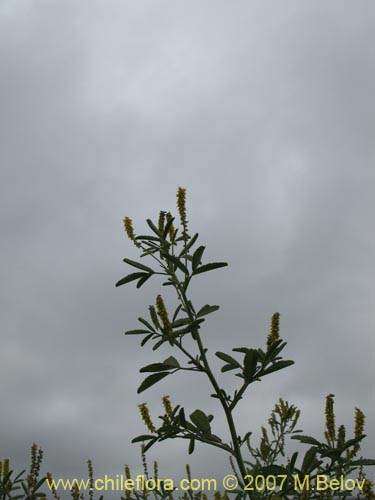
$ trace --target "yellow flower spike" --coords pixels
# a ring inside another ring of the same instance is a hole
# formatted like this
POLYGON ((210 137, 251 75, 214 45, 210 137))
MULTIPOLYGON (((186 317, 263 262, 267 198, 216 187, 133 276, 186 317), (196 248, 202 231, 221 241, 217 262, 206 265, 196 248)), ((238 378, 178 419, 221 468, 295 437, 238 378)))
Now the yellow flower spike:
POLYGON ((80 489, 78 483, 79 482, 75 482, 71 491, 72 493, 72 498, 75 500, 79 500, 80 489))
POLYGON ((186 223, 186 189, 181 187, 178 187, 177 194, 177 206, 180 217, 182 224, 186 223))
POLYGON ((190 483, 191 481, 191 474, 190 465, 188 464, 186 464, 186 469, 187 477, 189 481, 190 483))
POLYGON ((335 426, 334 403, 334 394, 329 394, 326 398, 325 417, 326 415, 326 427, 325 436, 329 444, 333 444, 336 438, 335 426))
MULTIPOLYGON (((147 479, 149 478, 147 461, 146 459, 145 450, 145 446, 143 443, 141 446, 141 453, 142 461, 144 472, 145 475, 147 479)), ((146 490, 146 486, 144 490, 145 492, 146 490)))
POLYGON ((156 482, 158 479, 158 462, 156 461, 153 462, 154 470, 154 478, 156 482))
POLYGON ((126 216, 125 216, 123 220, 124 228, 127 235, 130 240, 133 241, 134 245, 139 248, 140 248, 141 245, 135 240, 135 236, 136 237, 134 232, 132 219, 126 216))
MULTIPOLYGON (((173 243, 175 238, 176 230, 173 225, 173 223, 172 223, 169 228, 169 235, 171 243, 173 243)), ((167 212, 166 215, 166 219, 168 223, 172 218, 172 216, 170 212, 167 212)))
POLYGON ((123 220, 124 226, 125 231, 127 235, 130 240, 134 241, 135 237, 135 233, 134 232, 132 219, 127 216, 125 216, 123 220))
POLYGON ((150 316, 157 330, 159 330, 161 329, 156 312, 155 307, 151 305, 150 307, 149 305, 149 310, 150 316))
POLYGON ((346 430, 344 425, 340 425, 338 429, 337 436, 337 447, 340 449, 344 446, 346 437, 346 430))
POLYGON ((266 443, 268 444, 269 443, 269 439, 267 431, 265 427, 263 426, 261 427, 262 435, 262 440, 266 443))
POLYGON ((301 411, 299 411, 301 410, 297 408, 295 412, 295 421, 297 421, 299 419, 301 411))
POLYGON ((355 435, 356 438, 362 435, 363 435, 364 429, 365 418, 366 418, 364 414, 359 408, 355 407, 355 427, 354 431, 355 435))
MULTIPOLYGON (((355 407, 354 430, 354 434, 355 438, 359 438, 364 432, 365 416, 364 414, 359 408, 355 407)), ((360 443, 356 443, 353 448, 353 457, 360 449, 360 443)))
POLYGON ((275 342, 279 339, 280 319, 280 313, 276 312, 272 316, 270 328, 270 332, 267 338, 267 351, 269 350, 274 343, 275 342))
POLYGON ((160 211, 159 216, 158 224, 158 228, 160 236, 162 236, 164 230, 165 224, 165 220, 166 212, 164 211, 160 211))
POLYGON ((156 306, 158 314, 161 320, 164 327, 168 334, 172 334, 172 330, 168 315, 168 313, 162 297, 161 295, 158 295, 156 301, 156 306))
POLYGON ((124 473, 127 480, 131 479, 131 475, 129 466, 126 463, 124 466, 124 473))
POLYGON ((365 478, 362 490, 362 492, 365 496, 366 500, 375 500, 375 494, 373 489, 374 485, 375 484, 371 481, 365 478))
POLYGON ((10 463, 9 459, 4 459, 3 464, 3 477, 5 478, 9 473, 10 467, 10 463))
POLYGON ((53 477, 51 473, 47 471, 46 475, 47 483, 49 488, 52 493, 52 494, 55 499, 59 499, 58 494, 57 496, 57 491, 53 482, 53 477))
POLYGON ((143 403, 138 405, 138 407, 140 411, 142 419, 146 425, 150 432, 155 433, 157 430, 154 425, 151 419, 147 403, 143 403))
MULTIPOLYGON (((131 478, 130 470, 127 464, 124 465, 124 470, 125 476, 127 480, 130 480, 131 478)), ((131 500, 131 491, 128 489, 126 489, 125 492, 125 499, 127 500, 131 500)))
POLYGON ((173 411, 171 403, 168 395, 167 395, 162 398, 163 405, 166 413, 171 419, 173 416, 173 411))

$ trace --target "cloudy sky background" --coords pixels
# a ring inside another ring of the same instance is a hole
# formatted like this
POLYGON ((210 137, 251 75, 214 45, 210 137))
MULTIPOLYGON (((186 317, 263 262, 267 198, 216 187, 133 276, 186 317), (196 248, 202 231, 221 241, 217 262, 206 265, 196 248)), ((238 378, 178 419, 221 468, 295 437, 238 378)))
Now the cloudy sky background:
MULTIPOLYGON (((174 210, 177 186, 187 187, 190 228, 200 233, 200 243, 207 245, 206 259, 228 261, 229 267, 200 277, 192 291, 196 304, 221 304, 221 310, 207 319, 203 335, 211 352, 243 345, 263 347, 273 311, 281 311, 282 336, 288 343, 284 356, 296 360, 294 367, 270 376, 251 390, 236 412, 240 433, 262 426, 280 395, 302 409, 300 428, 318 438, 323 432, 325 395, 335 393, 338 423, 344 423, 351 434, 354 406, 360 407, 367 416, 367 441, 362 454, 375 458, 373 227, 374 199, 374 90, 375 3, 370 1, 214 1, 192 2, 142 1, 2 1, 0 5, 1 109, 1 317, 0 384, 1 457, 9 456, 16 467, 28 464, 29 448, 34 441, 45 450, 45 468, 58 477, 76 477, 85 473, 85 460, 93 458, 96 475, 121 473, 124 462, 140 473, 139 445, 130 445, 131 438, 145 431, 136 405, 148 400, 155 421, 162 410, 160 398, 169 393, 173 402, 185 405, 187 414, 197 408, 216 414, 214 433, 226 435, 224 422, 207 383, 192 374, 176 375, 139 396, 135 392, 142 378, 139 367, 170 355, 168 350, 153 352, 122 332, 135 326, 160 289, 157 280, 139 290, 132 285, 116 289, 114 284, 130 271, 121 259, 138 255, 123 233, 122 217, 132 215, 137 231, 144 232, 146 217, 157 217, 159 209, 174 210)), ((183 440, 153 447, 149 456, 160 461, 160 475, 179 478, 188 459, 195 475, 221 477, 228 468, 225 454, 200 446, 190 458, 183 440)), ((219 377, 231 384, 232 374, 219 377)))

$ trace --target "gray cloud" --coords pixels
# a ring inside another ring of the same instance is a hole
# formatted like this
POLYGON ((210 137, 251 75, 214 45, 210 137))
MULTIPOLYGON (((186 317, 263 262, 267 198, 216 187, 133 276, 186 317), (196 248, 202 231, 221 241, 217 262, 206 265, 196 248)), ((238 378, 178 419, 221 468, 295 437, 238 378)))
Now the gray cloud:
MULTIPOLYGON (((211 259, 228 260, 230 267, 201 279, 192 290, 196 301, 222 304, 221 311, 208 320, 205 334, 210 350, 263 344, 272 312, 282 312, 282 334, 288 342, 287 353, 297 365, 254 388, 238 417, 243 431, 260 428, 280 394, 302 408, 302 427, 314 435, 322 431, 324 396, 335 392, 339 419, 351 429, 352 409, 358 405, 367 415, 368 442, 363 453, 370 455, 375 443, 372 433, 374 414, 373 368, 374 362, 372 260, 374 240, 370 217, 373 212, 374 106, 373 3, 319 2, 309 4, 291 1, 282 4, 207 2, 196 4, 98 2, 3 2, 0 11, 1 33, 1 205, 2 259, 1 278, 2 327, 1 372, 2 421, 1 456, 10 456, 17 465, 27 461, 28 447, 36 440, 46 451, 46 467, 63 476, 83 474, 86 458, 93 457, 97 474, 120 472, 123 463, 140 468, 136 446, 130 445, 131 437, 143 431, 136 404, 148 400, 155 416, 161 412, 160 396, 169 392, 174 402, 215 411, 215 402, 207 399, 209 387, 203 383, 193 394, 191 381, 180 377, 138 397, 139 368, 160 355, 139 347, 137 341, 122 335, 147 308, 159 291, 156 283, 139 291, 132 287, 114 289, 114 283, 128 272, 121 258, 137 256, 122 233, 122 216, 133 216, 137 229, 145 228, 143 221, 162 209, 174 209, 177 185, 188 188, 190 219, 211 259)), ((181 476, 188 459, 198 473, 220 475, 227 461, 215 451, 199 449, 199 456, 188 457, 183 443, 173 441, 150 454, 160 461, 164 475, 181 476)), ((218 416, 218 430, 226 428, 218 416)))

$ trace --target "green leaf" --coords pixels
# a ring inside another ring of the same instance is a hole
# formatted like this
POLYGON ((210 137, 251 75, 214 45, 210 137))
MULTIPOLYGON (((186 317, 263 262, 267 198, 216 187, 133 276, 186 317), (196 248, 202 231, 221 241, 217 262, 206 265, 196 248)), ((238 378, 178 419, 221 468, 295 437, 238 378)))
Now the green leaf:
POLYGON ((162 253, 162 254, 165 259, 173 264, 183 272, 185 273, 183 274, 189 274, 189 272, 185 265, 177 258, 174 256, 166 253, 162 253))
POLYGON ((142 373, 149 372, 160 372, 167 371, 171 370, 175 368, 174 366, 168 365, 163 362, 164 363, 153 363, 146 366, 140 369, 141 374, 142 373))
MULTIPOLYGON (((42 477, 38 482, 35 487, 35 491, 37 490, 43 485, 47 478, 46 477, 42 477)), ((39 494, 36 495, 39 496, 40 496, 40 492, 39 494)), ((42 495, 45 496, 44 492, 42 495)))
POLYGON ((211 432, 211 430, 210 423, 208 418, 204 412, 198 409, 193 412, 190 416, 191 421, 195 424, 197 428, 205 434, 207 434, 211 432))
POLYGON ((225 365, 221 368, 221 372, 223 372, 223 373, 237 368, 238 367, 228 364, 226 365, 225 365))
POLYGON ((123 261, 128 264, 132 266, 148 272, 149 273, 154 273, 153 269, 147 266, 132 260, 125 258, 124 257, 123 261))
POLYGON ((148 328, 152 331, 155 332, 154 328, 151 324, 141 317, 140 318, 139 316, 138 321, 144 324, 148 328))
POLYGON ((149 448, 151 448, 156 441, 157 443, 158 438, 156 437, 154 437, 154 439, 149 441, 144 447, 143 450, 144 454, 149 448))
POLYGON ((274 359, 284 348, 284 347, 288 344, 281 339, 279 339, 275 341, 268 350, 266 354, 267 359, 274 359))
POLYGON ((190 318, 186 317, 187 318, 181 318, 177 320, 173 321, 172 325, 171 323, 172 328, 175 328, 186 325, 191 323, 191 322, 190 318))
POLYGON ((139 280, 136 286, 138 288, 139 288, 151 277, 153 273, 149 274, 148 274, 139 280))
POLYGON ((175 219, 174 217, 171 217, 167 222, 164 229, 162 237, 163 240, 165 240, 168 234, 169 230, 175 219))
POLYGON ((199 246, 195 251, 192 258, 192 268, 194 273, 195 271, 201 262, 201 259, 204 252, 205 248, 204 246, 199 246))
POLYGON ((298 452, 294 452, 290 460, 290 462, 287 466, 287 468, 290 474, 293 471, 296 461, 298 457, 298 452))
POLYGON ((155 226, 151 220, 152 219, 147 219, 146 221, 149 226, 156 235, 159 236, 159 231, 157 227, 155 226))
POLYGON ((125 335, 136 335, 140 334, 151 333, 147 330, 139 329, 135 329, 133 330, 127 331, 126 330, 125 335))
POLYGON ((222 262, 216 262, 214 263, 209 263, 200 267, 195 270, 193 274, 195 275, 206 272, 212 270, 227 266, 229 264, 222 262))
POLYGON ((172 356, 169 357, 163 361, 163 363, 170 366, 175 368, 179 368, 180 366, 177 360, 177 359, 172 356))
POLYGON ((261 363, 264 363, 266 356, 265 352, 260 348, 257 349, 259 359, 261 363))
POLYGON ((144 277, 142 276, 147 276, 149 275, 143 272, 135 272, 137 273, 132 273, 124 278, 117 282, 115 286, 117 287, 130 282, 138 279, 144 277))
POLYGON ((140 235, 135 237, 135 240, 152 241, 160 241, 159 237, 147 235, 140 235))
POLYGON ((186 418, 185 417, 184 408, 181 408, 179 412, 179 418, 182 426, 186 428, 187 426, 186 418))
POLYGON ((195 439, 191 438, 189 444, 189 446, 188 451, 189 455, 193 453, 195 446, 195 439))
POLYGON ((357 460, 350 462, 350 466, 374 466, 375 464, 375 460, 371 459, 363 459, 365 458, 357 460))
POLYGON ((238 368, 242 368, 240 363, 235 359, 231 356, 225 353, 217 351, 215 354, 218 358, 224 361, 229 364, 234 366, 238 368))
POLYGON ((212 306, 207 304, 207 305, 204 306, 198 311, 197 316, 198 317, 204 316, 213 312, 217 311, 220 307, 216 305, 212 305, 212 306))
MULTIPOLYGON (((196 314, 195 309, 191 301, 192 300, 188 300, 188 304, 189 304, 191 311, 192 309, 193 314, 196 314)), ((187 312, 185 309, 183 310, 186 312, 187 312)))
POLYGON ((292 436, 291 439, 295 439, 301 442, 301 443, 314 445, 315 446, 321 446, 321 443, 313 437, 301 435, 294 435, 296 436, 292 436))
POLYGON ((260 374, 262 376, 269 374, 287 367, 293 365, 294 363, 294 361, 290 360, 284 360, 276 362, 269 367, 262 371, 260 374))
POLYGON ((366 436, 367 435, 362 435, 355 438, 351 439, 346 442, 345 443, 342 449, 343 450, 344 450, 354 445, 363 440, 366 436))
POLYGON ((301 468, 301 471, 306 474, 312 470, 313 470, 313 466, 316 462, 315 458, 317 451, 317 447, 313 447, 306 451, 301 468))
POLYGON ((257 369, 258 354, 257 350, 253 349, 251 349, 245 354, 244 359, 244 379, 246 383, 250 383, 257 369))
POLYGON ((139 387, 137 391, 138 394, 142 392, 158 382, 170 374, 167 372, 163 372, 161 373, 155 373, 147 377, 144 380, 139 387))
POLYGON ((153 337, 154 333, 150 333, 150 334, 146 336, 146 337, 142 339, 141 344, 140 344, 142 348, 152 337, 153 337))
POLYGON ((173 316, 172 321, 173 322, 175 322, 179 312, 181 310, 182 304, 179 304, 176 309, 173 316))
POLYGON ((151 435, 140 435, 132 439, 131 443, 135 443, 148 440, 155 439, 155 436, 151 435))
POLYGON ((199 236, 197 232, 189 241, 186 246, 183 249, 179 255, 179 257, 185 256, 190 248, 193 246, 199 236))
POLYGON ((283 467, 275 464, 267 466, 261 468, 260 470, 262 475, 266 477, 266 476, 271 475, 285 475, 287 474, 287 470, 283 467))
POLYGON ((153 345, 153 350, 157 350, 163 343, 167 341, 167 339, 166 338, 162 338, 162 339, 155 343, 154 347, 153 345))

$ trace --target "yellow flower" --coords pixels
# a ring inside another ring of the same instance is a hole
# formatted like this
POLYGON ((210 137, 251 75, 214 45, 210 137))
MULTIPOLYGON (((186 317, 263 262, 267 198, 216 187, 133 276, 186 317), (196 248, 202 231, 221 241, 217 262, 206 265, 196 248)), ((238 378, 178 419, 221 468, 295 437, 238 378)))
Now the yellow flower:
MULTIPOLYGON (((174 227, 172 222, 169 228, 169 233, 170 241, 173 243, 176 233, 176 229, 174 227)), ((172 218, 172 216, 170 212, 169 211, 166 215, 166 219, 168 223, 172 218)))
POLYGON ((168 315, 168 313, 162 297, 161 295, 158 295, 156 301, 156 306, 158 314, 161 320, 164 327, 168 334, 172 334, 172 330, 168 315))
POLYGON ((134 241, 135 237, 132 219, 126 216, 125 216, 123 220, 125 231, 130 240, 134 241))
POLYGON ((272 344, 278 340, 279 338, 280 313, 276 312, 272 316, 270 328, 270 332, 267 338, 267 351, 271 348, 272 344))
POLYGON ((364 414, 359 408, 355 407, 355 430, 354 428, 355 437, 357 438, 363 435, 364 429, 365 418, 366 418, 364 414))
POLYGON ((155 307, 151 305, 149 308, 150 316, 157 330, 161 329, 160 328, 160 326, 155 309, 155 307))
POLYGON ((171 403, 168 395, 167 395, 162 398, 163 405, 166 413, 171 419, 173 416, 173 411, 171 403))
POLYGON ((160 236, 164 235, 163 234, 165 224, 165 220, 166 212, 164 211, 160 211, 159 216, 158 224, 158 228, 160 236))
POLYGON ((188 464, 186 464, 186 471, 188 480, 191 482, 191 472, 190 465, 188 464))
MULTIPOLYGON (((364 414, 359 408, 355 407, 355 415, 354 422, 355 420, 354 432, 355 438, 358 438, 363 435, 364 431, 365 418, 366 418, 364 414)), ((354 445, 353 450, 353 455, 355 455, 360 449, 360 444, 359 442, 354 445)))
POLYGON ((340 425, 338 429, 337 436, 337 447, 340 449, 344 446, 346 437, 346 430, 344 425, 340 425))
POLYGON ((373 489, 374 485, 375 484, 371 481, 365 478, 364 483, 362 490, 362 493, 365 494, 365 498, 368 500, 375 500, 375 494, 373 489))
POLYGON ((132 242, 133 240, 134 245, 138 248, 141 246, 139 242, 135 240, 135 236, 136 237, 134 232, 132 219, 126 216, 125 216, 123 220, 124 228, 127 235, 132 242))
POLYGON ((335 441, 336 437, 335 426, 334 403, 334 394, 329 394, 326 398, 325 417, 326 415, 326 428, 325 435, 327 442, 332 443, 335 441))
POLYGON ((177 206, 180 217, 182 224, 186 223, 186 189, 181 187, 179 187, 177 191, 177 206))
POLYGON ((143 403, 137 406, 140 410, 141 416, 148 429, 153 433, 157 431, 151 419, 147 403, 143 403))
MULTIPOLYGON (((125 476, 127 480, 131 479, 130 469, 129 469, 128 465, 125 464, 124 466, 124 470, 125 476)), ((125 499, 127 500, 131 500, 131 493, 129 489, 126 489, 125 492, 125 499)))

